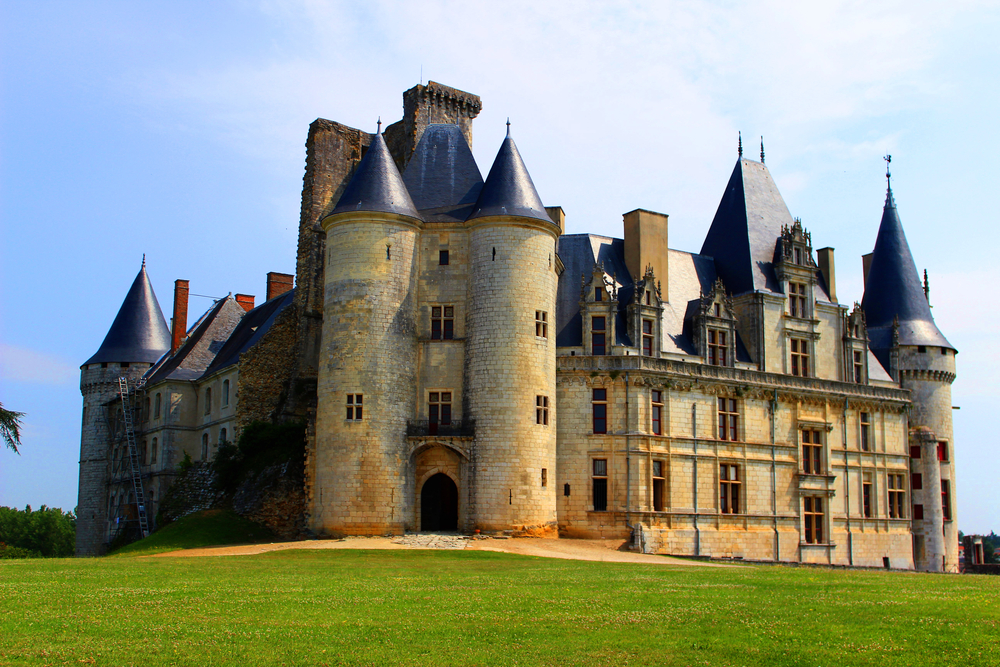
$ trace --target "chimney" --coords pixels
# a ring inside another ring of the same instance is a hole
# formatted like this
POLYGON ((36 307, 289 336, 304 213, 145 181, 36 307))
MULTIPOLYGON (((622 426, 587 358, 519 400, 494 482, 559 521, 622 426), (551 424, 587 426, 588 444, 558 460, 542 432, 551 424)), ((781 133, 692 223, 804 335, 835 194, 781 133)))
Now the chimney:
POLYGON ((236 294, 235 297, 236 302, 247 312, 248 312, 254 308, 255 299, 254 295, 236 294))
POLYGON ((560 235, 565 234, 565 213, 560 206, 553 206, 549 207, 545 207, 546 212, 553 222, 557 224, 560 230, 560 235))
POLYGON ((179 348, 186 333, 187 325, 188 300, 189 294, 189 281, 177 279, 175 283, 172 324, 172 335, 171 354, 175 353, 179 348))
POLYGON ((834 247, 826 247, 821 249, 817 250, 817 254, 819 269, 825 280, 830 298, 833 303, 837 303, 835 276, 834 247))
POLYGON ((867 289, 867 280, 871 265, 873 253, 869 253, 862 256, 863 266, 863 270, 864 288, 867 289))
POLYGON ((624 251, 626 265, 634 280, 640 280, 644 277, 647 266, 652 265, 656 281, 662 286, 662 299, 668 302, 668 215, 640 209, 623 214, 624 226, 624 251))
POLYGON ((293 288, 294 275, 275 272, 268 272, 267 277, 266 301, 268 301, 275 297, 286 293, 293 288))

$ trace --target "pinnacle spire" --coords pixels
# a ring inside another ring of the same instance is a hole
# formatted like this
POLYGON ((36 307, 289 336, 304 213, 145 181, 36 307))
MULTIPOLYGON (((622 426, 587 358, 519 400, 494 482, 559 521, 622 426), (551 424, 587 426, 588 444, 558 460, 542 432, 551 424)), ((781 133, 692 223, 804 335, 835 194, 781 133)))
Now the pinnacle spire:
POLYGON ((761 135, 760 150, 760 162, 763 164, 765 161, 765 155, 763 142, 763 138, 761 135))
POLYGON ((508 134, 504 139, 481 191, 469 219, 490 216, 506 215, 533 218, 552 223, 551 219, 546 212, 512 137, 508 134))
POLYGON ((743 152, 742 141, 741 132, 738 132, 738 157, 742 159, 743 152))
POLYGON ((392 213, 420 219, 415 207, 386 144, 384 137, 379 131, 373 138, 369 147, 348 184, 335 208, 330 215, 354 211, 363 211, 392 213))

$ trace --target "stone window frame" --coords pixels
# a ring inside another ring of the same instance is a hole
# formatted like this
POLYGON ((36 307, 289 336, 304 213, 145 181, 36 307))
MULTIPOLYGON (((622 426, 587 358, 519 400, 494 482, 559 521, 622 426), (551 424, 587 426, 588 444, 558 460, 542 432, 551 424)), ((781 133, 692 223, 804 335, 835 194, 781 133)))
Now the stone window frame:
POLYGON ((207 461, 209 452, 209 434, 207 431, 202 434, 201 449, 201 461, 207 461))
POLYGON ((852 349, 852 366, 853 372, 851 381, 856 384, 865 384, 866 380, 864 370, 864 350, 852 349))
POLYGON ((204 414, 207 415, 211 414, 212 406, 212 395, 211 386, 205 388, 204 395, 204 401, 205 405, 204 414))
POLYGON ((603 512, 608 511, 608 488, 609 484, 608 465, 608 458, 591 458, 592 487, 591 506, 595 512, 603 512), (602 506, 599 508, 598 499, 603 500, 602 506))
POLYGON ((607 356, 607 345, 608 319, 608 315, 592 315, 590 320, 591 324, 590 330, 591 340, 591 354, 594 356, 607 356), (596 343, 598 335, 601 337, 600 352, 597 351, 598 347, 596 343), (601 320, 601 329, 595 327, 597 320, 601 320))
POLYGON ((154 406, 154 419, 158 419, 161 417, 162 405, 162 396, 160 392, 155 393, 154 406))
POLYGON ((158 437, 153 437, 151 442, 150 459, 150 465, 155 465, 158 461, 158 437))
POLYGON ((547 339, 548 337, 548 328, 547 311, 539 310, 535 310, 535 334, 536 338, 547 339))
POLYGON ((888 499, 888 510, 889 518, 894 519, 903 519, 907 518, 905 513, 906 505, 906 486, 905 473, 901 472, 889 472, 887 475, 888 499))
POLYGON ((707 347, 706 361, 708 365, 719 366, 729 366, 728 352, 729 348, 728 334, 728 330, 712 327, 708 327, 706 331, 707 336, 706 349, 707 347))
POLYGON ((720 514, 744 514, 740 511, 742 504, 742 495, 743 477, 740 470, 742 466, 738 463, 730 462, 720 462, 718 483, 719 493, 719 504, 718 509, 720 514))
POLYGON ((866 472, 862 471, 862 477, 861 486, 862 492, 860 497, 861 503, 862 517, 870 519, 875 517, 876 512, 874 487, 875 483, 874 478, 874 473, 870 471, 866 472))
POLYGON ((435 389, 427 391, 427 406, 428 424, 434 427, 439 426, 450 426, 454 421, 453 401, 455 392, 449 388, 447 389, 435 389), (436 411, 436 416, 431 415, 436 411))
POLYGON ((810 319, 811 315, 809 307, 811 301, 808 297, 810 287, 807 283, 796 280, 789 280, 787 284, 787 314, 791 317, 801 319, 810 319))
POLYGON ((549 422, 549 397, 544 395, 536 395, 536 402, 535 406, 536 418, 536 425, 548 426, 549 422))
POLYGON ((228 407, 230 402, 230 381, 226 378, 222 383, 222 407, 228 407))
POLYGON ((450 256, 449 249, 439 249, 438 266, 446 266, 450 265, 450 256))
POLYGON ((949 522, 953 520, 953 505, 951 497, 951 489, 950 480, 946 479, 941 479, 941 489, 942 517, 944 521, 949 522))
POLYGON ((809 545, 829 545, 829 539, 826 528, 827 509, 824 505, 825 496, 817 494, 802 495, 802 543, 809 545))
MULTIPOLYGON (((655 320, 648 318, 641 318, 641 356, 654 356, 655 352, 655 320)), ((650 290, 646 290, 647 297, 650 290)))
POLYGON ((431 306, 431 323, 430 340, 453 340, 454 338, 455 310, 455 305, 441 304, 435 306, 431 306))
POLYGON ((363 393, 351 393, 345 395, 345 421, 354 422, 358 422, 363 421, 364 415, 363 393))
POLYGON ((663 416, 665 409, 665 405, 663 395, 663 391, 659 389, 652 389, 650 392, 650 432, 654 435, 663 435, 663 416))
POLYGON ((812 362, 815 358, 815 344, 819 337, 819 333, 785 329, 786 347, 786 359, 788 374, 794 377, 810 378, 815 376, 815 366, 812 362), (793 354, 799 355, 800 363, 793 368, 793 354), (792 371, 801 371, 801 360, 803 356, 806 361, 805 373, 792 371), (793 347, 799 347, 797 351, 793 353, 793 347), (793 342, 799 344, 793 346, 793 342))
POLYGON ((872 413, 864 411, 859 411, 858 415, 859 423, 859 432, 858 436, 859 450, 863 452, 874 451, 874 434, 872 413))
POLYGON ((806 425, 799 428, 799 432, 801 459, 801 472, 805 474, 820 475, 826 474, 827 467, 825 453, 825 430, 812 425, 806 425), (807 433, 813 434, 807 437, 807 433))
POLYGON ((653 511, 660 512, 665 510, 665 504, 664 500, 665 496, 666 480, 665 470, 666 464, 664 460, 654 459, 651 463, 651 476, 652 480, 650 505, 653 511))
POLYGON ((731 442, 740 442, 743 440, 741 432, 741 411, 742 405, 738 399, 729 397, 718 397, 716 402, 717 414, 717 435, 719 440, 731 442))
POLYGON ((603 435, 608 433, 609 409, 608 389, 605 387, 594 387, 592 390, 592 434, 603 435))
POLYGON ((224 427, 220 429, 219 436, 219 442, 220 444, 228 442, 228 434, 227 429, 224 427))

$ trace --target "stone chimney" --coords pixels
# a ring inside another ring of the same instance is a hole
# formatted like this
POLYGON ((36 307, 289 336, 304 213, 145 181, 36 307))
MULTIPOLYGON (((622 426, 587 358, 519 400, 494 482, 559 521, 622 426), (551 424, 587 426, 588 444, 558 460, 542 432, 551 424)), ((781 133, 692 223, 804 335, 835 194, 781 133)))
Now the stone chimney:
POLYGON ((254 308, 255 300, 255 295, 237 294, 235 296, 236 301, 247 313, 254 308))
POLYGON ((275 297, 286 293, 293 288, 294 280, 294 276, 290 274, 286 274, 275 272, 268 272, 267 277, 266 300, 268 301, 275 297))
POLYGON ((177 279, 175 283, 173 310, 173 314, 171 324, 171 354, 176 352, 185 336, 187 327, 187 321, 189 290, 189 281, 177 279))
POLYGON ((642 280, 647 266, 652 266, 656 280, 662 285, 662 301, 668 301, 668 215, 641 209, 637 209, 623 215, 624 225, 624 251, 626 265, 634 280, 642 280))
POLYGON ((561 235, 565 234, 565 213, 560 206, 548 206, 544 208, 549 217, 558 225, 561 235))
POLYGON ((837 303, 835 276, 834 247, 826 247, 817 250, 817 256, 819 269, 825 280, 831 302, 837 303))

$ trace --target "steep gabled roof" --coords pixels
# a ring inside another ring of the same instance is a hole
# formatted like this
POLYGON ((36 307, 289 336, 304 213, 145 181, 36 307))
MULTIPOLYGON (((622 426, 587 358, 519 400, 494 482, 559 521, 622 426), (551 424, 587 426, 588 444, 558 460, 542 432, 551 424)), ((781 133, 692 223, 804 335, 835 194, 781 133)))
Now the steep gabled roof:
POLYGON ((371 211, 392 213, 416 218, 420 218, 381 133, 377 133, 335 208, 330 215, 354 211, 371 211))
POLYGON ((781 237, 782 227, 794 222, 765 164, 740 157, 735 167, 700 252, 714 258, 717 271, 730 293, 735 295, 758 290, 777 292, 781 291, 773 269, 773 264, 777 239, 781 237))
POLYGON ((888 358, 887 352, 892 346, 892 329, 895 319, 899 321, 898 342, 902 345, 927 345, 955 349, 945 338, 935 325, 896 207, 890 188, 887 193, 883 214, 870 265, 862 305, 865 315, 871 347, 886 367, 888 358))
POLYGON ((216 301, 212 306, 188 331, 188 336, 174 354, 165 357, 145 374, 149 385, 165 380, 194 380, 200 378, 220 351, 246 312, 231 296, 216 301))
POLYGON ((238 363, 240 355, 248 350, 256 344, 270 328, 279 315, 294 301, 295 290, 294 289, 269 300, 247 313, 240 321, 205 372, 206 376, 238 363))
POLYGON ((446 124, 432 124, 427 127, 403 174, 403 181, 416 207, 426 220, 461 221, 468 217, 483 187, 483 179, 464 135, 458 125, 446 124))
POLYGON ((516 146, 509 132, 500 148, 474 207, 470 220, 482 217, 506 215, 533 218, 553 222, 545 210, 516 146))
POLYGON ((171 346, 170 333, 152 287, 143 261, 142 266, 104 340, 99 349, 84 365, 107 362, 130 363, 134 362, 155 363, 171 346))

